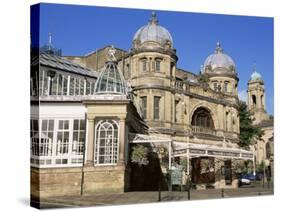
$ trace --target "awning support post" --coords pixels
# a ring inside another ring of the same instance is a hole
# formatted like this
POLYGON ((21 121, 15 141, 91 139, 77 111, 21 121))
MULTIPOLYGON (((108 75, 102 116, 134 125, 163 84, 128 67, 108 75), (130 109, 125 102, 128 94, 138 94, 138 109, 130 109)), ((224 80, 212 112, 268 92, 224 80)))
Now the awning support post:
POLYGON ((169 153, 169 171, 171 168, 171 142, 170 140, 168 149, 169 153))
POLYGON ((189 162, 189 149, 188 147, 186 152, 187 166, 187 174, 189 177, 190 173, 189 162))
POLYGON ((255 155, 253 152, 253 160, 252 158, 253 162, 253 173, 255 177, 256 174, 256 164, 255 159, 255 155))

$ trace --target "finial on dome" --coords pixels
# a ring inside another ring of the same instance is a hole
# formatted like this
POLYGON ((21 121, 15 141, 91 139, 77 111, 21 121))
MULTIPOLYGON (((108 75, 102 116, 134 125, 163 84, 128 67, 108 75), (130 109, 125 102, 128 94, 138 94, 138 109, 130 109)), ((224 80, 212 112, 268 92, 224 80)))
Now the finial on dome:
POLYGON ((48 37, 48 50, 50 51, 52 48, 52 36, 51 32, 49 32, 48 37))
POLYGON ((151 15, 150 22, 150 24, 156 24, 157 26, 158 22, 158 21, 156 13, 153 11, 151 15))
POLYGON ((216 46, 215 53, 222 53, 223 51, 222 46, 221 48, 221 43, 218 41, 217 40, 216 46))
POLYGON ((115 56, 116 50, 112 44, 107 53, 107 57, 108 61, 114 62, 117 61, 116 57, 115 56))
POLYGON ((257 72, 256 67, 256 63, 254 63, 253 66, 253 72, 251 76, 251 80, 250 78, 251 81, 262 80, 262 78, 261 74, 257 72))

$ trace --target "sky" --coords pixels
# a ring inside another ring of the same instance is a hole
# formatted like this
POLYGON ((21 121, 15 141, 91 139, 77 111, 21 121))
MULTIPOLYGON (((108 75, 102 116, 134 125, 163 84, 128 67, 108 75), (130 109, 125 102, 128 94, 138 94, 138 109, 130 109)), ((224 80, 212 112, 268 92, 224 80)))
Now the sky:
MULTIPOLYGON (((256 70, 261 74, 265 84, 266 92, 266 109, 269 114, 273 114, 274 108, 274 102, 273 69, 274 65, 273 56, 273 18, 245 16, 223 15, 196 13, 162 11, 154 10, 158 18, 159 24, 167 29, 171 33, 178 58, 177 67, 190 71, 198 75, 200 68, 207 56, 213 53, 217 42, 220 42, 225 53, 232 57, 236 65, 236 69, 238 73, 239 81, 238 86, 239 96, 242 100, 246 100, 247 96, 247 83, 254 69, 254 64, 256 64, 256 70)), ((56 48, 62 49, 62 55, 81 56, 107 45, 112 45, 127 50, 131 49, 133 36, 138 29, 147 23, 151 15, 152 10, 132 9, 125 9, 105 7, 84 6, 52 4, 41 4, 40 9, 40 29, 37 38, 35 32, 31 32, 32 42, 38 38, 40 46, 48 43, 48 34, 52 33, 52 45, 56 48)))

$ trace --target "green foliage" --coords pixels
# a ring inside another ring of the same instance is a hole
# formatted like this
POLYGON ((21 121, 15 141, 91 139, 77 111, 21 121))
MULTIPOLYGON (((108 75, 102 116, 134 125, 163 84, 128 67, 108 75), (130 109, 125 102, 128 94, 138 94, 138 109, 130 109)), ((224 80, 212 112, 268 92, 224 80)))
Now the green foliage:
POLYGON ((263 161, 261 161, 261 163, 257 165, 256 169, 258 173, 259 172, 263 172, 265 167, 265 162, 263 161))
POLYGON ((253 120, 251 116, 252 114, 247 110, 247 106, 245 102, 241 101, 239 103, 238 113, 239 111, 240 124, 240 128, 239 145, 242 147, 248 147, 251 143, 254 138, 259 139, 261 139, 263 132, 259 127, 253 125, 253 120))
POLYGON ((142 165, 147 165, 149 163, 148 158, 148 148, 147 148, 143 146, 138 144, 139 145, 137 145, 132 148, 131 161, 131 162, 136 163, 141 166, 142 165))

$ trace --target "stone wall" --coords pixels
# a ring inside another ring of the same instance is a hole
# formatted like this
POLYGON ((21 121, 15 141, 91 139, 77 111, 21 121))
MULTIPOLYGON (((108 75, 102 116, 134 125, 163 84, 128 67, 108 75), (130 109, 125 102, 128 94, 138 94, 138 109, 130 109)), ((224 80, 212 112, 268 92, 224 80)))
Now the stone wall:
POLYGON ((53 196, 80 195, 81 183, 81 179, 82 175, 81 168, 53 168, 45 169, 31 168, 31 196, 35 198, 41 198, 53 196))
MULTIPOLYGON (((77 168, 53 168, 45 169, 31 168, 31 195, 32 199, 37 199, 50 197, 61 196, 81 195, 82 172, 82 168, 81 167, 77 168)), ((125 184, 125 170, 124 166, 105 166, 101 167, 84 167, 84 176, 83 191, 83 195, 89 195, 95 193, 118 193, 124 192, 125 184)), ((126 184, 127 188, 129 186, 126 184)))

